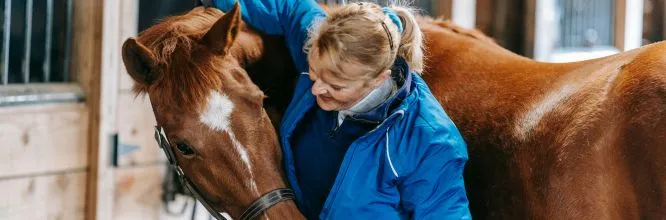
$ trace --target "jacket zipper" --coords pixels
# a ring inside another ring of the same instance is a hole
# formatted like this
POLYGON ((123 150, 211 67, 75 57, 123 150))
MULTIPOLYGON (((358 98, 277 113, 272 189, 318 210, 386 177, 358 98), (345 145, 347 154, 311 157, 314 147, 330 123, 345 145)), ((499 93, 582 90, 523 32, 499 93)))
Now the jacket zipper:
POLYGON ((347 171, 357 148, 359 144, 354 144, 361 140, 366 139, 368 136, 376 131, 380 128, 385 126, 386 123, 390 120, 394 120, 394 115, 400 114, 400 116, 404 116, 404 110, 398 110, 398 111, 387 118, 387 119, 365 135, 359 138, 355 141, 352 144, 345 155, 341 166, 335 179, 334 184, 325 202, 319 217, 327 217, 330 213, 330 208, 336 199, 340 186, 344 180, 346 176, 347 171))

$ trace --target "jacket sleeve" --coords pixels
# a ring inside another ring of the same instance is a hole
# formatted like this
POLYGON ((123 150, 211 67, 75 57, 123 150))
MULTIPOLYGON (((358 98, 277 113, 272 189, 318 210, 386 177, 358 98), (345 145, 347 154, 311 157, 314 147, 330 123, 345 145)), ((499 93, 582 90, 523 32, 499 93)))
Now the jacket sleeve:
POLYGON ((413 171, 406 176, 403 177, 399 184, 399 189, 401 193, 402 205, 411 215, 413 219, 471 219, 463 178, 463 172, 467 157, 466 151, 461 152, 456 149, 465 148, 464 142, 450 140, 444 143, 438 143, 428 146, 420 146, 427 147, 427 149, 413 171))
MULTIPOLYGON (((308 68, 307 57, 303 49, 303 47, 308 38, 308 29, 316 20, 325 16, 323 9, 313 0, 239 0, 241 8, 243 20, 252 27, 265 34, 285 36, 290 52, 299 72, 308 72, 308 68)), ((237 0, 208 0, 217 8, 223 11, 228 11, 233 7, 237 0)))

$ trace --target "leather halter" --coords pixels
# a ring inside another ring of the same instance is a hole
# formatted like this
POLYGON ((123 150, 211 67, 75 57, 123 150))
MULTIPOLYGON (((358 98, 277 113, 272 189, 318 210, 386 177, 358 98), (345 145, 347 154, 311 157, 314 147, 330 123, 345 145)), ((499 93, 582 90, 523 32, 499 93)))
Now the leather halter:
MULTIPOLYGON (((162 148, 166 155, 170 166, 171 166, 175 169, 181 183, 208 211, 212 216, 219 220, 231 220, 223 216, 224 210, 220 212, 216 211, 201 195, 201 194, 184 173, 181 168, 177 163, 177 160, 164 131, 163 127, 159 126, 155 126, 155 138, 160 148, 162 148)), ((250 220, 255 219, 262 213, 271 207, 285 200, 293 200, 295 196, 292 190, 288 188, 279 188, 265 194, 256 200, 243 212, 239 218, 241 220, 250 220)))

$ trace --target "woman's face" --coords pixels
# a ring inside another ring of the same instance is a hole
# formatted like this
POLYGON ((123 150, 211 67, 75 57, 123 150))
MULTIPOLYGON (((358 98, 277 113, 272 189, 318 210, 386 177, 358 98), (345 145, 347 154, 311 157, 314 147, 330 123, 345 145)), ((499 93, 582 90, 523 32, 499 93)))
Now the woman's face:
POLYGON ((373 79, 364 78, 360 80, 349 80, 340 78, 325 70, 317 71, 310 70, 309 76, 313 83, 311 91, 315 97, 320 108, 327 111, 336 111, 348 109, 353 106, 371 91, 382 83, 391 74, 389 69, 373 79))

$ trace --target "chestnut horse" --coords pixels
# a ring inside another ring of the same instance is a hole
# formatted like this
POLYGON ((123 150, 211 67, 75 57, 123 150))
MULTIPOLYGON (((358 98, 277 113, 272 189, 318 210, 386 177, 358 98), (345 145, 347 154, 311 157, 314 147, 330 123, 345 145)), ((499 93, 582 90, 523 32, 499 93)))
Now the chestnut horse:
MULTIPOLYGON (((666 76, 662 71, 666 69, 666 44, 656 44, 610 57, 582 62, 562 64, 539 63, 509 52, 475 30, 464 29, 443 21, 424 19, 420 22, 426 40, 426 68, 424 76, 434 94, 460 129, 468 145, 470 158, 464 174, 473 218, 485 219, 659 219, 666 216, 666 76)), ((154 106, 157 121, 164 126, 178 153, 178 157, 185 173, 218 208, 228 210, 234 217, 258 195, 276 187, 286 186, 279 163, 281 156, 275 134, 260 106, 259 90, 249 81, 247 76, 271 97, 280 96, 263 107, 275 107, 276 117, 282 113, 291 93, 292 80, 296 77, 283 41, 259 34, 249 29, 238 19, 222 31, 212 25, 221 13, 215 9, 196 8, 188 14, 171 18, 143 32, 128 50, 142 49, 146 55, 123 53, 126 63, 140 63, 130 73, 137 82, 136 90, 148 93, 154 106), (216 108, 217 114, 229 116, 226 123, 211 123, 210 105, 221 102, 234 103, 233 111, 216 108), (209 28, 218 38, 204 37, 209 28), (225 45, 224 53, 216 52, 220 45, 225 45)), ((290 201, 267 211, 268 216, 287 219, 302 218, 290 201)))
POLYGON ((469 160, 464 174, 473 218, 482 219, 666 219, 666 43, 658 43, 608 57, 581 62, 558 64, 536 62, 509 52, 475 30, 464 29, 447 22, 425 19, 420 22, 426 40, 427 62, 423 75, 431 90, 461 131, 468 145, 469 160))
POLYGON ((287 186, 281 167, 282 157, 275 129, 262 105, 267 104, 273 112, 283 112, 293 90, 293 84, 288 78, 295 78, 296 74, 283 39, 261 35, 247 28, 240 20, 239 6, 224 16, 219 10, 212 8, 196 8, 185 15, 171 17, 144 31, 135 39, 128 39, 123 46, 123 59, 127 70, 135 83, 134 90, 138 93, 145 93, 149 96, 158 125, 157 140, 184 175, 186 185, 190 184, 196 196, 217 218, 225 218, 221 211, 236 219, 254 219, 243 211, 255 212, 265 219, 304 219, 292 200, 282 201, 271 207, 252 208, 259 197, 268 202, 275 202, 279 196, 268 193, 287 186), (270 97, 264 101, 265 95, 255 83, 259 84, 270 97))

